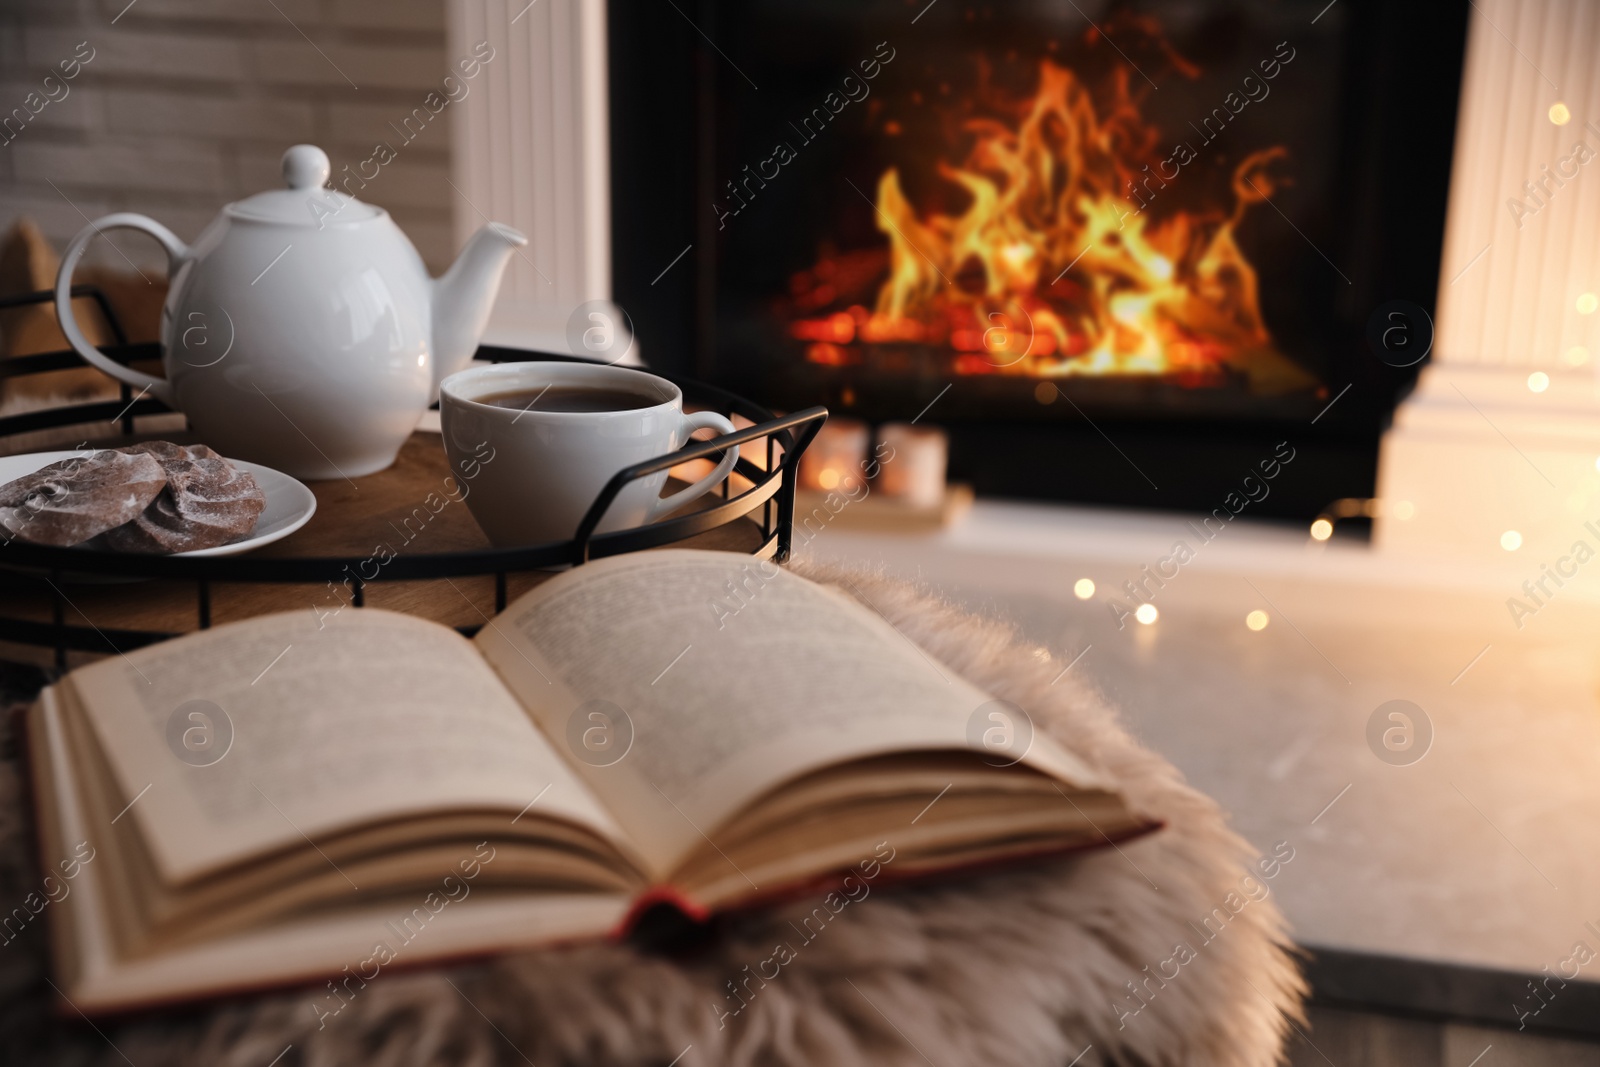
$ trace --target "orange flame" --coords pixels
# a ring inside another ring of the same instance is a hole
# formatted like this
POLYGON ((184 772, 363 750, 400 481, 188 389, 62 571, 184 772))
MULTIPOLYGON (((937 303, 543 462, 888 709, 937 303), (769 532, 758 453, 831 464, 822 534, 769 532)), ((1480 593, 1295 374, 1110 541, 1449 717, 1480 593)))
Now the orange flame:
POLYGON ((1117 70, 1103 115, 1073 72, 1045 59, 1037 91, 1015 126, 992 119, 971 119, 972 147, 960 166, 939 162, 938 175, 962 188, 970 198, 959 214, 917 214, 892 167, 877 184, 876 223, 888 241, 888 274, 869 313, 863 307, 791 325, 794 336, 818 342, 916 342, 953 347, 962 369, 1042 375, 1220 375, 1223 363, 1244 367, 1272 344, 1260 311, 1257 276, 1234 237, 1248 207, 1270 196, 1277 187, 1265 168, 1288 153, 1279 146, 1250 154, 1234 171, 1232 210, 1150 212, 1197 154, 1186 145, 1152 168, 1157 131, 1143 122, 1125 70, 1117 70))

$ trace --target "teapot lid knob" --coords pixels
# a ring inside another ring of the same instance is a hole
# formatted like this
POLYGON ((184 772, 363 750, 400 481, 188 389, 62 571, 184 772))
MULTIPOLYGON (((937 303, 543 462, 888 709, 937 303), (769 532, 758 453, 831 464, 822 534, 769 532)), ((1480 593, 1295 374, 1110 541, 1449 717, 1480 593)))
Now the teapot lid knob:
POLYGON ((282 159, 282 173, 290 189, 303 190, 320 188, 325 185, 332 170, 327 154, 321 149, 311 144, 298 144, 287 149, 282 159))
POLYGON ((296 144, 282 155, 281 170, 288 187, 258 192, 226 206, 225 213, 231 217, 284 226, 321 229, 332 224, 342 230, 377 220, 389 220, 382 208, 363 203, 329 185, 331 167, 328 155, 314 144, 296 144))

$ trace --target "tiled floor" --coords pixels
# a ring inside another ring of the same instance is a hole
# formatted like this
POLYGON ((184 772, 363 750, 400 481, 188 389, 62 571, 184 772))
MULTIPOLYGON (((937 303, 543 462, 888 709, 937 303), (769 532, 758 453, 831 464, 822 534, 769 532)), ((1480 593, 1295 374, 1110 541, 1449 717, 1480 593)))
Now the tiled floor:
MULTIPOLYGON (((930 584, 973 609, 1007 618, 1119 706, 1130 730, 1230 811, 1235 828, 1261 849, 1286 840, 1298 858, 1272 889, 1299 939, 1323 950, 1472 969, 1489 976, 1533 975, 1569 956, 1600 909, 1594 849, 1573 845, 1593 833, 1600 786, 1600 669, 1589 652, 1600 640, 1600 594, 1574 584, 1522 631, 1505 618, 1505 594, 1523 579, 1500 565, 1463 568, 1445 559, 1402 558, 1352 545, 1310 546, 1301 531, 1240 522, 1159 584, 1159 623, 1121 626, 1110 604, 1173 552, 1173 542, 1197 540, 1180 516, 979 502, 964 523, 928 536, 883 536, 830 526, 802 551, 832 562, 884 564, 889 573, 930 584), (1385 704, 1398 698, 1418 705, 1428 741, 1414 760, 1393 759, 1371 730, 1385 704), (1091 578, 1099 591, 1080 601, 1073 590, 1079 579, 1091 578), (1246 628, 1251 610, 1265 611, 1269 626, 1246 628)), ((1312 1027, 1289 1043, 1295 1067, 1600 1067, 1600 1044, 1515 1031, 1519 999, 1476 996, 1454 1009, 1506 1027, 1450 1024, 1326 1007, 1313 1012, 1312 1027)), ((1397 1006, 1481 987, 1453 971, 1412 988, 1388 978, 1383 1003, 1397 1006)), ((1578 1002, 1571 989, 1542 1021, 1578 1002)))
POLYGON ((1431 1022, 1329 1008, 1312 1008, 1309 1029, 1289 1039, 1290 1067, 1511 1067, 1600 1067, 1600 1043, 1591 1043, 1498 1029, 1431 1022))
MULTIPOLYGON (((1118 707, 1129 730, 1229 811, 1235 829, 1263 852, 1284 843, 1296 856, 1271 889, 1302 944, 1532 975, 1561 965, 1600 914, 1600 823, 1600 663, 1590 653, 1600 638, 1600 588, 1570 586, 1520 631, 1508 619, 1504 600, 1524 579, 1506 569, 1380 553, 1349 543, 1309 548, 1304 532, 1241 522, 1199 549, 1184 517, 979 501, 965 522, 936 535, 889 537, 828 527, 805 550, 827 561, 886 564, 889 573, 925 582, 977 610, 1009 619, 1118 707), (1154 569, 1182 541, 1196 554, 1176 574, 1164 563, 1155 625, 1122 624, 1129 588, 1155 590, 1154 569), (1394 701, 1405 701, 1415 755, 1387 748, 1394 701), (1077 599, 1074 585, 1087 577, 1097 587, 1089 599, 1077 599), (1247 628, 1251 611, 1265 613, 1266 628, 1247 628)), ((1514 1028, 1517 1007, 1509 1001, 1492 1009, 1514 1028)))

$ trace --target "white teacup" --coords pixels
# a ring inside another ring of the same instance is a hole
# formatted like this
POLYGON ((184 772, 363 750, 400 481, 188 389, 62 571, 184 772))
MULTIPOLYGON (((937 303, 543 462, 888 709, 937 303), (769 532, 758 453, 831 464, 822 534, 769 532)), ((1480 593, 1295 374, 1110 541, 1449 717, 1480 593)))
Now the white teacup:
MULTIPOLYGON (((476 468, 465 503, 494 545, 510 546, 571 539, 602 488, 620 469, 682 449, 695 429, 712 428, 725 435, 736 429, 721 413, 683 411, 681 389, 666 380, 641 371, 606 365, 553 362, 530 362, 471 368, 446 377, 440 388, 441 424, 445 448, 453 469, 476 468), (624 410, 541 410, 536 399, 525 410, 483 403, 483 399, 515 391, 539 392, 547 387, 558 389, 588 388, 636 393, 646 405, 624 410)), ((624 487, 599 523, 597 533, 647 524, 685 505, 719 484, 731 471, 739 450, 730 449, 713 472, 686 488, 664 498, 660 494, 667 475, 662 472, 637 479, 624 487)))

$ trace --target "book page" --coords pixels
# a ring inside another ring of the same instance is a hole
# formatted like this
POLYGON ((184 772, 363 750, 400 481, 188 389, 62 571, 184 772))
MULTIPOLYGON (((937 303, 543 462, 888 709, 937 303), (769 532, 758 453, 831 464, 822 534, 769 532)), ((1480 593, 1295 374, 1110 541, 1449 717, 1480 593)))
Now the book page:
POLYGON ((444 626, 367 607, 318 619, 313 612, 287 613, 217 627, 73 671, 68 682, 129 806, 125 811, 149 846, 164 880, 178 882, 222 865, 280 848, 305 848, 321 837, 370 822, 451 810, 502 810, 508 823, 536 799, 539 814, 573 820, 612 838, 617 828, 587 789, 556 755, 468 641, 444 626))
MULTIPOLYGON (((930 657, 869 607, 762 561, 727 553, 665 550, 602 560, 575 568, 520 598, 476 639, 484 655, 592 788, 661 876, 758 794, 793 776, 830 764, 900 750, 967 748, 971 719, 990 698, 930 657)), ((1027 761, 1068 781, 1092 785, 1092 776, 1080 763, 1040 736, 1027 761)))
MULTIPOLYGON (((477 847, 465 854, 476 862, 443 866, 435 878, 411 894, 379 894, 337 910, 310 909, 264 927, 198 940, 134 958, 119 954, 111 918, 116 897, 127 891, 104 849, 84 851, 88 842, 101 842, 92 814, 81 805, 71 782, 77 773, 55 692, 47 688, 31 714, 28 735, 41 818, 42 857, 53 864, 59 856, 87 857, 71 868, 71 891, 54 900, 49 925, 57 979, 73 1007, 89 1014, 157 1006, 170 1001, 259 991, 281 985, 313 983, 305 999, 323 1021, 341 1012, 346 1002, 313 980, 361 971, 369 981, 398 968, 602 935, 620 925, 630 903, 627 894, 549 892, 534 895, 493 891, 485 872, 511 859, 504 850, 486 856, 477 847)), ((344 996, 365 986, 344 987, 344 996)))

